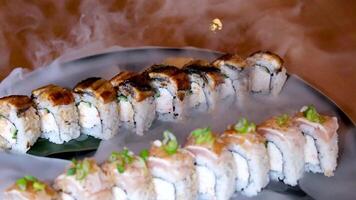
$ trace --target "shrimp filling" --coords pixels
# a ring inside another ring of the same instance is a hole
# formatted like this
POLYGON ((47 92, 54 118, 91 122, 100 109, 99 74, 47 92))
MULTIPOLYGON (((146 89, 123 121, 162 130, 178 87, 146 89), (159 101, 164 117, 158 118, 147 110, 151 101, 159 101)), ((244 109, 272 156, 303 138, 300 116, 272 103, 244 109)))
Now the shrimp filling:
POLYGON ((86 128, 91 128, 93 127, 101 124, 101 119, 100 121, 99 113, 95 106, 88 102, 80 102, 78 106, 79 114, 79 122, 81 127, 86 128))
POLYGON ((128 122, 133 123, 134 121, 134 110, 132 104, 128 101, 122 100, 119 102, 120 116, 120 120, 124 122, 128 122))

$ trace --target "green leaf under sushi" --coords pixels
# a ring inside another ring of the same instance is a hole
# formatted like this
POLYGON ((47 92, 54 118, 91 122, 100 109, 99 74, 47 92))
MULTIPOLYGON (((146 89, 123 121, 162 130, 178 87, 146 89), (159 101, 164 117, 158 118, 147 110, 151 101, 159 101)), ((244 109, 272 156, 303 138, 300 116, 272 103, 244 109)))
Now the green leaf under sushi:
POLYGON ((97 149, 99 145, 101 140, 90 136, 84 135, 82 135, 78 138, 70 141, 63 144, 58 144, 52 143, 48 140, 47 139, 39 138, 37 141, 31 148, 28 152, 30 154, 38 156, 48 156, 56 154, 65 153, 87 151, 91 150, 95 150, 97 149))

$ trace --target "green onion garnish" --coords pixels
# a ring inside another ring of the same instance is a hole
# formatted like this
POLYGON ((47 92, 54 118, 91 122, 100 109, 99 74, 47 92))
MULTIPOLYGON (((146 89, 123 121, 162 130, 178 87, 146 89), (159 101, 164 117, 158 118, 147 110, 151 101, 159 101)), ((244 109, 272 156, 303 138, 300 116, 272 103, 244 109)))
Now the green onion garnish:
POLYGON ((124 102, 128 101, 128 97, 127 97, 123 95, 119 95, 118 97, 118 101, 126 101, 124 102))
POLYGON ((27 186, 27 180, 25 178, 21 178, 16 181, 16 185, 21 189, 19 190, 26 190, 27 186))
POLYGON ((72 176, 76 174, 76 166, 78 162, 76 159, 73 159, 71 160, 73 167, 69 168, 66 173, 68 176, 72 176))
POLYGON ((75 175, 76 171, 76 168, 69 168, 66 173, 68 176, 72 176, 75 175))
POLYGON ((109 157, 109 162, 116 162, 117 166, 117 170, 121 173, 123 173, 125 170, 125 166, 129 164, 131 164, 134 159, 134 154, 131 152, 126 148, 125 148, 120 152, 112 152, 110 156, 109 157))
POLYGON ((90 164, 89 160, 85 159, 82 161, 78 161, 74 159, 72 161, 72 167, 67 170, 66 174, 69 176, 73 176, 75 175, 77 180, 83 180, 89 174, 90 170, 90 164))
POLYGON ((119 152, 112 152, 108 159, 108 161, 113 162, 117 160, 119 156, 119 152))
POLYGON ((158 91, 157 90, 154 96, 156 98, 160 97, 160 92, 158 91))
POLYGON ((125 166, 121 164, 117 164, 117 169, 119 173, 123 173, 125 170, 125 166))
POLYGON ((41 191, 45 189, 45 184, 38 181, 35 181, 33 184, 33 188, 37 191, 41 191))
POLYGON ((176 153, 178 149, 178 143, 176 138, 173 133, 167 130, 163 133, 164 138, 162 142, 163 144, 163 148, 166 152, 167 154, 172 155, 176 153))
POLYGON ((78 180, 82 180, 88 175, 84 172, 86 171, 80 170, 76 170, 76 179, 78 180))
POLYGON ((10 132, 11 130, 12 138, 12 139, 16 139, 17 137, 18 131, 15 127, 11 127, 10 132))
POLYGON ((77 180, 82 180, 89 174, 90 166, 90 165, 89 161, 85 159, 85 160, 82 161, 77 163, 76 170, 76 176, 77 180))
POLYGON ((81 103, 87 107, 92 107, 92 104, 90 102, 82 101, 81 103))
POLYGON ((34 181, 32 182, 37 181, 39 180, 35 177, 30 175, 27 175, 23 177, 28 181, 34 181))
POLYGON ((239 120, 237 124, 235 124, 234 129, 240 133, 246 133, 255 132, 256 130, 256 125, 252 122, 247 122, 249 121, 245 118, 243 118, 239 120))
POLYGON ((73 158, 71 161, 75 166, 78 162, 77 160, 73 158))
POLYGON ((284 114, 276 117, 276 121, 279 126, 283 126, 286 125, 287 121, 288 123, 289 117, 287 114, 284 114))
POLYGON ((147 160, 149 156, 149 151, 147 149, 145 149, 143 150, 139 153, 139 155, 144 161, 148 161, 147 160))
POLYGON ((128 164, 132 162, 133 160, 133 154, 129 152, 130 151, 126 148, 124 148, 123 152, 122 150, 122 155, 125 162, 125 163, 129 163, 128 164))
POLYGON ((22 178, 21 178, 16 181, 16 185, 21 189, 19 190, 23 190, 23 191, 27 189, 27 186, 29 182, 33 182, 32 183, 33 188, 37 191, 40 191, 44 189, 45 188, 45 184, 39 181, 36 177, 28 175, 27 175, 22 178))
POLYGON ((201 129, 197 129, 191 132, 191 135, 195 138, 195 142, 198 144, 207 143, 211 143, 215 140, 214 139, 212 132, 210 128, 199 128, 201 129))
POLYGON ((304 117, 308 120, 312 122, 321 123, 323 123, 325 121, 324 117, 323 117, 317 112, 315 107, 313 105, 309 105, 303 112, 304 117))

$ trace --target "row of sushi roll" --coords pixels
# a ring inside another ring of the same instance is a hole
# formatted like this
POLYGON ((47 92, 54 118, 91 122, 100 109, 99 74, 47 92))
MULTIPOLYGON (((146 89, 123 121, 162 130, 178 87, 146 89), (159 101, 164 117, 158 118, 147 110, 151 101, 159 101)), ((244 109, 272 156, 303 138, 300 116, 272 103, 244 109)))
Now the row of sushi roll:
POLYGON ((33 90, 31 98, 26 96, 14 95, 0 98, 0 149, 7 149, 15 152, 26 153, 39 137, 45 138, 54 143, 61 144, 76 138, 82 133, 101 139, 109 139, 119 132, 119 127, 127 127, 134 130, 138 135, 143 135, 150 127, 156 118, 160 120, 172 121, 184 119, 187 115, 188 110, 212 111, 220 100, 227 102, 233 100, 249 91, 253 92, 278 94, 281 90, 287 77, 282 59, 276 54, 268 52, 256 52, 246 59, 243 59, 237 55, 224 55, 211 63, 200 60, 194 60, 181 67, 166 65, 154 65, 140 73, 124 71, 119 73, 109 81, 101 78, 89 78, 78 83, 72 90, 55 85, 49 85, 33 90))
POLYGON ((20 179, 5 192, 5 200, 22 199, 61 199, 65 200, 100 199, 135 200, 184 200, 207 199, 226 200, 231 198, 235 191, 247 196, 255 196, 272 180, 281 181, 294 187, 302 177, 305 172, 321 173, 328 177, 333 176, 337 166, 338 149, 337 118, 319 114, 313 106, 305 106, 297 113, 293 115, 285 114, 268 119, 257 126, 245 118, 240 119, 236 124, 230 126, 221 134, 216 134, 209 128, 200 128, 192 131, 186 140, 185 144, 181 146, 172 132, 168 131, 163 131, 163 139, 153 141, 149 150, 143 150, 137 155, 126 148, 119 152, 113 152, 103 164, 99 165, 92 159, 74 160, 64 173, 57 177, 52 188, 32 177, 25 177, 20 179))

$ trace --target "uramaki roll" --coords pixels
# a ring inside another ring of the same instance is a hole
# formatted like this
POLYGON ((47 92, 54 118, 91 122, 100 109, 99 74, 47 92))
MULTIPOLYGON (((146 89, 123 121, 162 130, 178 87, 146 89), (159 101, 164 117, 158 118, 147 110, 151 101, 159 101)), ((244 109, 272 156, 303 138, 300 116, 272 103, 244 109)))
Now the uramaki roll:
POLYGON ((41 127, 42 135, 41 137, 45 138, 54 143, 61 144, 69 141, 76 138, 80 136, 80 130, 78 122, 78 113, 76 108, 73 94, 71 90, 54 85, 48 85, 32 91, 32 97, 38 111, 41 121, 41 127))
POLYGON ((274 53, 268 52, 259 51, 254 53, 247 58, 247 62, 250 67, 252 67, 250 74, 250 88, 252 92, 276 95, 280 93, 285 82, 287 78, 286 70, 283 66, 283 61, 281 57, 274 53))
POLYGON ((111 138, 118 133, 119 127, 119 112, 118 105, 116 99, 117 94, 116 91, 110 83, 110 82, 101 78, 89 78, 82 81, 76 85, 74 89, 75 99, 79 114, 79 122, 82 133, 93 136, 97 138, 106 140, 111 138))
POLYGON ((268 184, 269 180, 269 159, 265 143, 266 142, 265 138, 260 135, 256 133, 256 128, 254 123, 248 122, 246 118, 242 118, 239 122, 225 130, 221 137, 224 142, 227 146, 228 150, 232 153, 237 169, 236 190, 247 196, 254 196, 264 188, 268 184))
POLYGON ((155 96, 156 106, 156 111, 158 115, 158 119, 166 121, 171 121, 183 119, 186 117, 187 96, 188 96, 190 90, 190 86, 188 76, 180 69, 174 66, 162 65, 153 65, 142 73, 149 77, 151 85, 155 90, 156 94, 155 96))
POLYGON ((315 173, 322 173, 326 176, 333 176, 335 170, 337 166, 338 148, 338 133, 337 135, 338 123, 337 119, 338 118, 319 114, 316 110, 314 106, 306 106, 308 107, 303 107, 299 113, 297 113, 294 119, 299 129, 303 134, 306 140, 305 149, 304 148, 305 158, 305 170, 315 173))
POLYGON ((135 129, 137 135, 142 135, 150 128, 154 120, 156 115, 155 111, 156 107, 154 95, 154 91, 150 85, 146 77, 138 74, 134 72, 121 72, 110 80, 111 84, 113 85, 117 92, 117 100, 119 107, 119 118, 122 123, 128 127, 135 129))
POLYGON ((273 117, 265 121, 257 127, 257 132, 266 138, 267 144, 267 150, 269 155, 270 161, 270 177, 274 180, 280 180, 287 184, 293 186, 297 185, 299 179, 303 176, 305 163, 304 158, 304 153, 305 139, 300 131, 293 122, 292 118, 287 115, 280 115, 282 116, 273 117))
POLYGON ((37 114, 32 101, 29 97, 20 95, 13 95, 1 98, 0 99, 0 148, 5 149, 9 149, 14 152, 25 153, 36 141, 41 134, 41 125, 39 116, 37 114))
POLYGON ((209 199, 226 200, 230 199, 233 194, 235 190, 236 166, 231 152, 227 150, 225 144, 221 139, 211 132, 209 128, 195 129, 188 138, 186 143, 185 148, 194 155, 195 161, 195 165, 198 177, 199 183, 199 194, 205 199, 209 199))
POLYGON ((153 182, 155 187, 155 191, 157 195, 157 200, 195 200, 198 196, 198 182, 195 168, 193 155, 187 151, 180 148, 175 137, 171 132, 165 131, 163 141, 157 140, 153 142, 149 151, 148 166, 153 178, 153 182))

